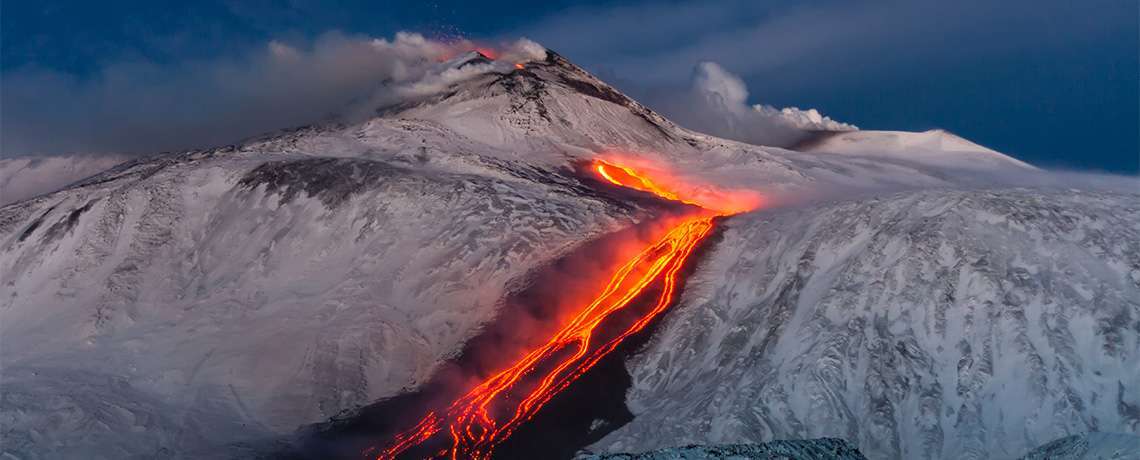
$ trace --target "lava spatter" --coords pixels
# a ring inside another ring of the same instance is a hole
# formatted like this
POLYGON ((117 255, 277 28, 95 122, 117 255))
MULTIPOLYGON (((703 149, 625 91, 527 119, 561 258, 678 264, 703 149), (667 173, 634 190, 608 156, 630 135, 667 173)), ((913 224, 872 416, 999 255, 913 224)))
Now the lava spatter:
MULTIPOLYGON (((680 271, 696 247, 711 233, 716 216, 729 214, 712 208, 682 219, 662 236, 649 244, 614 271, 601 291, 549 339, 507 367, 485 379, 441 412, 429 412, 414 427, 398 435, 382 450, 371 449, 365 453, 378 459, 393 459, 416 447, 439 446, 435 453, 425 454, 430 458, 471 459, 489 459, 496 447, 561 391, 590 369, 627 338, 642 330, 672 303, 680 271), (599 325, 614 313, 626 307, 658 282, 661 288, 652 306, 613 337, 606 339, 597 336, 599 325)), ((656 183, 633 168, 599 160, 594 163, 593 169, 600 177, 613 184, 655 194, 661 198, 706 208, 697 202, 684 199, 675 192, 656 183)))

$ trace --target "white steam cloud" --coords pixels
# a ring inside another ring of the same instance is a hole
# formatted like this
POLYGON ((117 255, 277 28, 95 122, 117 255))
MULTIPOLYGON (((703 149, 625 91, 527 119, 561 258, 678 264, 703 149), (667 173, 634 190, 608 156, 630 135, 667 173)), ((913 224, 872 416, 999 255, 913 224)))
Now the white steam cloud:
POLYGON ((844 131, 857 130, 855 126, 835 121, 821 114, 815 109, 803 110, 794 107, 779 109, 766 105, 747 105, 749 93, 744 81, 714 62, 702 62, 696 66, 688 93, 664 98, 657 105, 666 115, 686 127, 709 134, 759 145, 791 146, 814 131, 844 131))
POLYGON ((4 156, 82 152, 142 153, 202 147, 229 143, 269 131, 316 122, 326 118, 361 116, 379 107, 435 90, 476 73, 546 56, 543 47, 526 39, 502 47, 501 63, 453 69, 441 62, 476 47, 471 41, 441 42, 412 33, 398 33, 392 40, 330 33, 300 47, 273 40, 261 49, 239 58, 165 65, 146 62, 122 62, 106 66, 92 78, 80 79, 63 73, 40 69, 21 69, 4 73, 0 89, 4 103, 0 131, 0 151, 4 156))

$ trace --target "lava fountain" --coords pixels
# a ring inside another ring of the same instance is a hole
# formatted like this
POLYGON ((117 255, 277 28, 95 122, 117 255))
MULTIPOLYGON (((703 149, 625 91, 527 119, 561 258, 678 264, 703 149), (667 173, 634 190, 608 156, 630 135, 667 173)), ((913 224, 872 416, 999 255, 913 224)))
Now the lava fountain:
POLYGON ((430 458, 471 459, 489 459, 496 447, 533 416, 552 398, 589 370, 625 340, 645 328, 672 303, 681 269, 695 249, 712 231, 715 217, 741 212, 737 203, 721 206, 681 195, 683 187, 672 187, 633 168, 609 161, 596 160, 591 168, 602 179, 612 184, 654 194, 661 198, 700 207, 700 211, 681 219, 662 236, 651 242, 614 271, 602 289, 545 342, 534 348, 507 367, 484 379, 444 410, 428 412, 415 426, 399 434, 383 449, 369 448, 364 454, 380 459, 392 459, 405 454, 413 448, 430 458), (598 335, 599 325, 614 313, 623 309, 658 282, 661 287, 650 307, 636 319, 608 338, 598 335))

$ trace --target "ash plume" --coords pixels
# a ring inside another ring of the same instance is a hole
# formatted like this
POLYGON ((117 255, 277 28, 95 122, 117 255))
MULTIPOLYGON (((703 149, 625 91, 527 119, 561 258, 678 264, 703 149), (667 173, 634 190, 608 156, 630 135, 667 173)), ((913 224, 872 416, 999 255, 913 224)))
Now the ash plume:
MULTIPOLYGON (((358 117, 382 105, 394 103, 450 83, 477 69, 449 69, 440 62, 477 47, 472 41, 436 41, 415 33, 399 32, 392 39, 326 33, 311 43, 297 44, 273 41, 242 57, 166 65, 145 61, 120 62, 106 65, 94 77, 80 79, 62 72, 38 68, 23 68, 5 72, 2 85, 3 123, 0 127, 0 151, 5 157, 102 152, 137 154, 222 145, 267 132, 333 118, 358 117)), ((521 61, 544 55, 543 47, 523 38, 499 50, 500 58, 521 61)))
POLYGON ((815 109, 802 110, 794 107, 780 109, 764 104, 748 105, 749 90, 743 80, 714 62, 701 62, 694 69, 690 87, 686 90, 650 96, 651 103, 665 115, 684 126, 708 134, 758 145, 788 147, 808 137, 812 132, 857 130, 855 126, 833 120, 821 114, 815 109))

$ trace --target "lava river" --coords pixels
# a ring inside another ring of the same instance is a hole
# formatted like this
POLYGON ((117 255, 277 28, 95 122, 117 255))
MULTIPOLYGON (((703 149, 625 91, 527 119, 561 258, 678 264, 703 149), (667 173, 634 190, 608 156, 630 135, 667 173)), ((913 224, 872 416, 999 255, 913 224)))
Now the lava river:
POLYGON ((599 177, 612 184, 654 194, 661 198, 693 205, 700 210, 685 217, 614 270, 603 288, 544 343, 528 351, 519 359, 483 380, 443 410, 427 412, 413 427, 397 435, 383 448, 366 450, 366 455, 380 459, 389 459, 417 454, 428 458, 489 459, 495 447, 536 414, 552 398, 589 370, 627 338, 644 329, 672 303, 681 269, 695 249, 712 231, 715 218, 745 210, 736 204, 718 206, 696 197, 684 197, 678 189, 669 187, 631 167, 608 161, 597 160, 590 167, 599 177), (641 296, 651 286, 660 286, 653 301, 639 316, 616 333, 601 338, 598 330, 603 321, 641 296))

